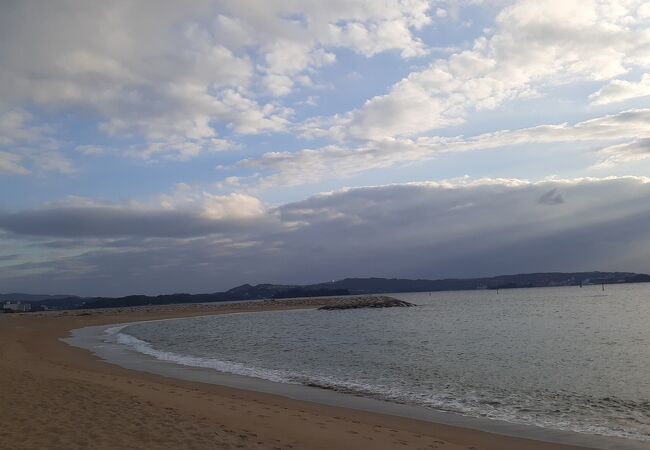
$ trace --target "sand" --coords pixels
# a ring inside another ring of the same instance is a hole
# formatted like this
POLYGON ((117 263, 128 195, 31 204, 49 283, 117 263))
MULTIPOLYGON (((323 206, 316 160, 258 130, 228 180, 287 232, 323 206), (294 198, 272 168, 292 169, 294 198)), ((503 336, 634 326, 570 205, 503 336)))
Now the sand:
POLYGON ((361 449, 520 450, 576 450, 576 447, 508 437, 477 431, 414 420, 296 401, 276 396, 207 384, 188 382, 129 370, 103 362, 84 350, 71 347, 58 339, 68 336, 69 330, 86 326, 154 319, 272 308, 305 307, 314 301, 304 304, 282 302, 275 306, 267 304, 193 305, 61 313, 0 314, 0 449, 7 449, 361 449))

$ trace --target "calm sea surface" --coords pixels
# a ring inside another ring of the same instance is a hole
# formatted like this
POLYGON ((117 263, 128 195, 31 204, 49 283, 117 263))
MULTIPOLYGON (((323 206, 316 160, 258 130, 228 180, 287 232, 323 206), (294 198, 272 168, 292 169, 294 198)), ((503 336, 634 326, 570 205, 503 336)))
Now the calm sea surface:
POLYGON ((313 310, 255 313, 143 323, 124 327, 115 337, 120 343, 163 360, 283 382, 308 384, 393 401, 421 405, 441 410, 551 428, 650 441, 650 284, 607 286, 603 293, 600 286, 489 291, 474 291, 391 295, 418 304, 419 308, 397 308, 377 310, 319 311, 313 310))

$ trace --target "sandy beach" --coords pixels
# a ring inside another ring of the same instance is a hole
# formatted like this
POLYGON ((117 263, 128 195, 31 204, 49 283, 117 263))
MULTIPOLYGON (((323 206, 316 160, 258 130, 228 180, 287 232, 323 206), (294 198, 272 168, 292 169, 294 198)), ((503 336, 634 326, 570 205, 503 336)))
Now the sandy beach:
POLYGON ((192 305, 106 310, 0 315, 0 422, 0 449, 204 449, 227 448, 260 449, 392 449, 491 450, 568 450, 576 447, 503 436, 433 423, 290 400, 283 397, 207 384, 188 382, 129 370, 103 362, 85 350, 71 347, 59 340, 68 336, 70 330, 87 326, 155 319, 271 309, 313 306, 282 301, 274 305, 257 302, 236 304, 192 305))

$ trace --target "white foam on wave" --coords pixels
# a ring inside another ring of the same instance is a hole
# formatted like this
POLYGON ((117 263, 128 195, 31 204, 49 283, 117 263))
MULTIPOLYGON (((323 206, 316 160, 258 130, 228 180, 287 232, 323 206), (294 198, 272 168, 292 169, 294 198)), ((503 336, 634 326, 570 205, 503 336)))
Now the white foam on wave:
MULTIPOLYGON (((462 395, 450 392, 432 393, 434 392, 420 393, 408 392, 398 387, 345 381, 330 377, 302 377, 301 383, 351 394, 360 395, 387 401, 424 406, 440 411, 451 412, 471 417, 481 417, 516 424, 587 434, 609 436, 642 441, 650 441, 650 435, 626 429, 610 422, 606 419, 596 420, 584 418, 578 419, 561 415, 553 415, 545 413, 536 414, 523 411, 523 404, 527 402, 510 398, 510 402, 495 401, 499 406, 487 404, 478 393, 466 392, 462 395)), ((530 398, 530 402, 536 401, 530 398)))
POLYGON ((220 360, 215 358, 197 357, 155 349, 150 343, 120 331, 128 325, 122 325, 106 329, 105 333, 112 340, 136 352, 150 356, 158 360, 185 366, 210 369, 224 373, 247 376, 275 382, 307 385, 394 402, 412 404, 474 417, 481 417, 514 423, 575 432, 619 437, 650 442, 650 436, 619 428, 614 430, 611 423, 586 423, 582 420, 575 421, 568 417, 554 416, 542 413, 538 414, 525 411, 519 401, 513 400, 503 403, 503 398, 498 402, 499 406, 490 405, 480 400, 481 395, 466 392, 464 396, 454 392, 434 393, 420 393, 406 392, 398 387, 362 383, 330 377, 282 370, 253 367, 237 362, 220 360))
POLYGON ((291 382, 287 374, 283 371, 250 367, 237 362, 226 361, 210 358, 197 357, 179 354, 155 349, 150 343, 125 333, 119 332, 124 326, 106 330, 106 334, 113 334, 117 343, 126 346, 132 350, 145 355, 151 356, 160 361, 165 361, 180 365, 194 367, 213 369, 219 372, 241 375, 263 379, 276 382, 291 382))

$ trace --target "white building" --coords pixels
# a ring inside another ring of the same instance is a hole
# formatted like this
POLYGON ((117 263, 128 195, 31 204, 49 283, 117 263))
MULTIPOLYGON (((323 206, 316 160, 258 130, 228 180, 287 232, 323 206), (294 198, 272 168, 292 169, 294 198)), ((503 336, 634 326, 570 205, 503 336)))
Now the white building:
POLYGON ((6 312, 26 312, 31 310, 31 304, 27 303, 22 303, 19 301, 15 302, 7 301, 2 306, 3 311, 6 312))

